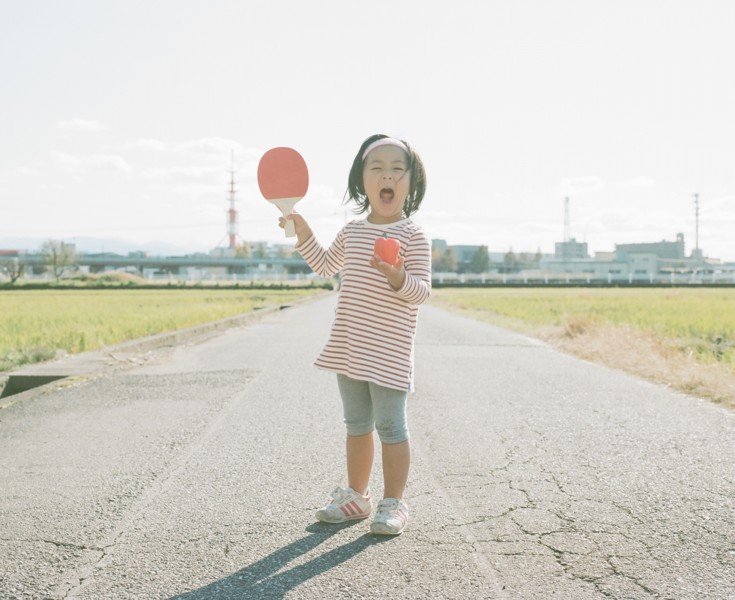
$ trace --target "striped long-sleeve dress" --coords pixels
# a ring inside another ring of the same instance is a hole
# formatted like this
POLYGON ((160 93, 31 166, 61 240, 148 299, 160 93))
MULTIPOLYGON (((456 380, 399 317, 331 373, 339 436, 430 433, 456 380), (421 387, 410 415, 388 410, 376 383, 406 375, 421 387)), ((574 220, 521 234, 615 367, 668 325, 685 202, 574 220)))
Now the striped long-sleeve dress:
POLYGON ((334 322, 326 345, 314 363, 317 367, 347 376, 356 380, 370 381, 389 388, 413 391, 414 340, 420 304, 428 299, 431 289, 431 244, 423 230, 408 218, 394 223, 381 225, 362 220, 353 221, 344 226, 328 249, 324 249, 313 235, 295 248, 316 273, 329 277, 340 271, 341 284, 334 322), (385 234, 400 241, 400 255, 404 257, 405 279, 401 289, 394 290, 383 275, 368 264, 374 253, 374 241, 385 234))

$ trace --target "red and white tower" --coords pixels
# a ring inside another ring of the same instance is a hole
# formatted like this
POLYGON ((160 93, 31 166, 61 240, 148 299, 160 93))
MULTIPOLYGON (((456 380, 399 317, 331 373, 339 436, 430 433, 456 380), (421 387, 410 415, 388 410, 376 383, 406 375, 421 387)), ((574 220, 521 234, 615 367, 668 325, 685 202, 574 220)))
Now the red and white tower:
POLYGON ((234 171, 234 152, 233 150, 231 155, 230 184, 228 198, 229 204, 227 226, 227 235, 229 238, 229 248, 234 251, 237 249, 238 225, 238 214, 235 208, 235 194, 234 171))

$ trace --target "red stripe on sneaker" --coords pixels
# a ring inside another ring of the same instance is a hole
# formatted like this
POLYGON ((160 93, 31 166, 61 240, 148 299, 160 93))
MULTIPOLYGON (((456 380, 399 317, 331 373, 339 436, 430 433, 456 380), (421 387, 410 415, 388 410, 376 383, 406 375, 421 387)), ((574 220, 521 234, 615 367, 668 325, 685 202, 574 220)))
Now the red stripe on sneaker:
POLYGON ((340 507, 345 516, 346 517, 350 517, 351 515, 350 513, 345 506, 341 506, 343 507, 340 507))
POLYGON ((363 514, 364 512, 359 506, 355 500, 351 502, 350 506, 354 509, 354 514, 363 514))
POLYGON ((346 508, 349 512, 350 516, 353 516, 357 512, 355 509, 354 505, 354 501, 344 506, 346 507, 346 508))

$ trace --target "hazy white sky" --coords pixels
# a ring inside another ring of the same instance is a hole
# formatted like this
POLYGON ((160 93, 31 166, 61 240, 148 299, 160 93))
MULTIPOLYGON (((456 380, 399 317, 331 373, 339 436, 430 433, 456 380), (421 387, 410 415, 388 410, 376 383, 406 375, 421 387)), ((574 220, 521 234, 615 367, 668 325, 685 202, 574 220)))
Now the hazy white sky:
POLYGON ((324 243, 330 242, 347 216, 341 202, 353 156, 365 137, 380 131, 406 139, 421 153, 428 171, 428 193, 416 218, 432 236, 456 244, 485 244, 493 251, 550 251, 563 235, 564 195, 571 197, 571 235, 588 242, 591 251, 612 250, 615 243, 673 240, 677 232, 685 233, 688 253, 694 245, 694 192, 701 194, 700 245, 709 255, 735 261, 735 4, 732 0, 413 0, 329 1, 229 0, 0 0, 0 237, 125 239, 144 250, 160 243, 176 244, 184 251, 206 251, 224 241, 230 156, 234 149, 241 236, 247 240, 284 241, 275 208, 260 197, 255 180, 257 160, 267 148, 284 144, 299 149, 309 165, 312 186, 299 207, 324 243))

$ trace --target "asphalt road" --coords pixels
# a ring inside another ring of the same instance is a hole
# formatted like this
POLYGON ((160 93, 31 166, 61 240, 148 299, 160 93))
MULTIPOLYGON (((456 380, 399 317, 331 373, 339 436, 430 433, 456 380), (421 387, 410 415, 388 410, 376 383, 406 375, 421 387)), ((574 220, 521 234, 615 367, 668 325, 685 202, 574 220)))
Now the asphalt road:
MULTIPOLYGON (((367 521, 345 526, 316 524, 312 515, 335 485, 343 483, 343 429, 335 377, 310 365, 325 340, 334 305, 332 296, 269 315, 258 322, 198 341, 142 354, 126 368, 110 369, 0 410, 0 598, 175 598, 183 600, 229 598, 472 598, 565 599, 628 598, 735 599, 735 414, 711 404, 557 352, 536 341, 427 306, 422 309, 416 348, 417 392, 410 396, 409 412, 414 458, 407 494, 413 517, 407 531, 397 538, 370 536, 367 521)), ((382 482, 378 463, 371 486, 379 498, 382 482)))

